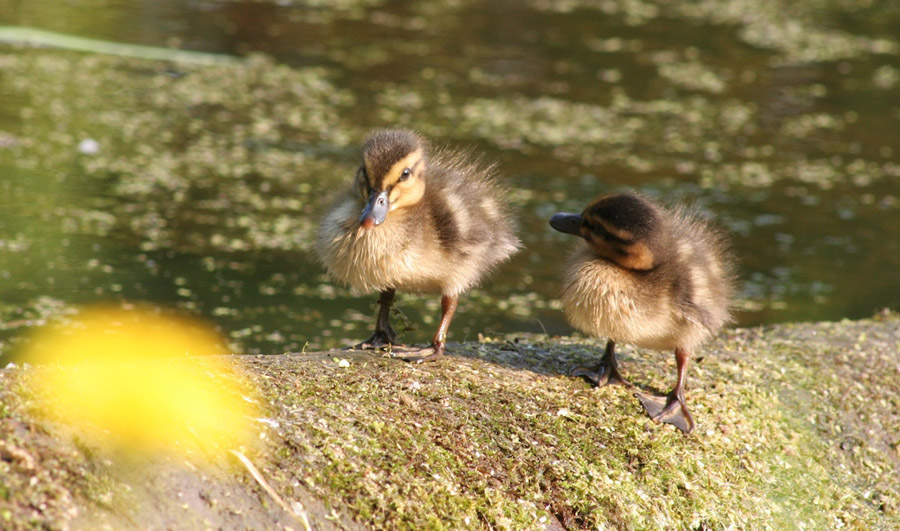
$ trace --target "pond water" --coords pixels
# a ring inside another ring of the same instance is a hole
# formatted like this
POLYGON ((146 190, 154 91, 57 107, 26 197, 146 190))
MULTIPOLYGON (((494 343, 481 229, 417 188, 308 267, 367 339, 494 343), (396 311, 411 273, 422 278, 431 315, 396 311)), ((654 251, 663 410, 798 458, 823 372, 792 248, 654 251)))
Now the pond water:
MULTIPOLYGON (((668 202, 689 201, 731 232, 741 272, 738 325, 864 317, 900 303, 900 8, 895 2, 826 0, 813 3, 707 0, 699 2, 562 0, 405 2, 370 0, 244 2, 217 0, 91 0, 74 4, 48 0, 0 0, 0 24, 29 27, 104 41, 206 52, 211 65, 1 43, 0 54, 0 354, 7 354, 28 329, 87 304, 108 302, 169 308, 210 319, 244 352, 272 353, 344 345, 368 336, 376 299, 329 283, 311 252, 312 234, 329 198, 352 179, 365 133, 374 127, 401 126, 417 129, 438 141, 475 149, 498 163, 516 209, 525 249, 480 288, 464 297, 450 333, 451 342, 520 331, 570 333, 557 303, 560 259, 573 243, 547 226, 550 214, 580 209, 595 194, 628 187, 668 202)), ((407 341, 426 342, 437 324, 438 297, 401 296, 407 341)))

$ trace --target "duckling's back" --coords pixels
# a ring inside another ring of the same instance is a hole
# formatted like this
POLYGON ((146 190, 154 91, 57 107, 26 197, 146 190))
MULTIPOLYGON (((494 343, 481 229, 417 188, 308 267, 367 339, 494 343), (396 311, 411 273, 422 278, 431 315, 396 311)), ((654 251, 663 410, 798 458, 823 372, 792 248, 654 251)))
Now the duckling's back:
POLYGON ((732 320, 731 309, 735 281, 734 260, 726 239, 721 231, 705 222, 695 213, 683 207, 669 211, 672 235, 675 246, 675 257, 669 261, 669 269, 667 273, 672 279, 673 298, 678 304, 686 318, 699 322, 706 329, 713 333, 732 320))
POLYGON ((520 242, 515 235, 514 226, 505 197, 509 192, 497 184, 493 167, 485 165, 476 159, 454 160, 448 164, 439 154, 435 160, 424 202, 429 212, 429 219, 445 253, 461 257, 480 256, 484 265, 488 267, 505 260, 519 248, 520 242))
POLYGON ((432 261, 444 261, 452 268, 456 286, 449 290, 458 293, 466 290, 479 282, 482 277, 517 251, 520 245, 505 197, 509 192, 496 183, 494 168, 468 155, 457 152, 452 154, 436 153, 432 159, 428 185, 419 215, 422 216, 421 238, 437 242, 436 249, 431 249, 432 261))

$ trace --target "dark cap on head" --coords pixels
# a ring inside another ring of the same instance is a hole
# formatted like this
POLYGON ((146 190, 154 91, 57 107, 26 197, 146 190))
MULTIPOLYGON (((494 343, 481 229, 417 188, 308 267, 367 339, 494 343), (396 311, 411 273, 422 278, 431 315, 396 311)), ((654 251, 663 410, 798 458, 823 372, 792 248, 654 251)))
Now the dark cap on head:
POLYGON ((657 229, 660 223, 660 219, 655 207, 646 200, 638 196, 629 194, 603 196, 596 200, 585 209, 584 216, 589 219, 605 221, 617 229, 631 233, 635 239, 645 239, 652 235, 657 229))
POLYGON ((391 168, 397 162, 416 150, 425 147, 426 141, 417 134, 409 130, 395 129, 374 131, 368 138, 363 147, 362 153, 364 166, 369 174, 369 178, 372 185, 378 185, 383 177, 391 168))

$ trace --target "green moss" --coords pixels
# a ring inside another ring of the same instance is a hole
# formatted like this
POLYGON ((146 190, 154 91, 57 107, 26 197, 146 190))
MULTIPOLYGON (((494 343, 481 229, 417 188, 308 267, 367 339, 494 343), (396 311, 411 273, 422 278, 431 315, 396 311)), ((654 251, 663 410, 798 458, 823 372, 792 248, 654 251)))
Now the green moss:
MULTIPOLYGON (((283 423, 280 435, 296 453, 288 456, 322 497, 341 500, 360 519, 380 527, 461 526, 473 523, 501 527, 540 527, 555 518, 572 527, 619 526, 649 528, 758 525, 828 527, 894 521, 870 505, 834 463, 840 452, 810 419, 811 411, 832 411, 834 403, 798 402, 799 397, 822 392, 823 371, 808 361, 825 357, 819 348, 760 336, 759 331, 741 329, 712 346, 692 374, 689 399, 700 425, 696 434, 686 438, 670 427, 650 423, 627 388, 594 389, 562 375, 567 367, 593 358, 600 347, 595 341, 526 339, 517 343, 463 344, 453 350, 458 355, 431 365, 411 366, 387 359, 359 357, 347 369, 318 357, 255 358, 252 372, 268 375, 260 384, 270 402, 290 404, 275 415, 283 423)), ((660 355, 623 349, 623 364, 635 385, 659 392, 669 387, 674 372, 660 355)), ((897 481, 878 492, 896 504, 897 481)), ((282 459, 270 466, 284 467, 282 459)))
MULTIPOLYGON (((308 493, 326 508, 318 515, 344 514, 373 528, 543 528, 555 521, 571 528, 619 527, 653 529, 750 527, 885 528, 900 525, 900 481, 897 477, 900 394, 896 387, 900 318, 890 315, 871 321, 796 325, 730 331, 707 347, 690 368, 688 400, 699 426, 691 436, 649 421, 628 387, 593 388, 565 375, 570 367, 597 359, 602 342, 577 338, 521 337, 451 345, 451 356, 433 364, 415 365, 356 351, 233 358, 268 410, 259 435, 266 445, 251 451, 264 476, 289 504, 308 493)), ((69 450, 68 433, 52 427, 26 409, 28 370, 10 368, 0 372, 4 381, 4 444, 28 449, 35 470, 55 467, 42 492, 16 488, 32 474, 8 450, 0 462, 5 468, 0 508, 17 521, 60 525, 79 511, 161 511, 150 507, 109 505, 110 482, 99 449, 69 450), (55 504, 24 514, 41 496, 54 496, 55 504), (35 430, 9 438, 9 426, 24 422, 35 430)), ((668 354, 641 351, 623 346, 620 366, 639 391, 661 393, 671 386, 675 371, 668 354)), ((262 524, 248 513, 241 522, 262 524)), ((260 493, 271 511, 278 507, 260 493)))
POLYGON ((78 437, 59 424, 36 419, 29 382, 34 372, 26 369, 8 368, 0 371, 0 517, 14 528, 37 527, 65 528, 69 522, 78 517, 83 506, 105 507, 113 500, 113 481, 102 461, 93 459, 91 450, 80 444, 78 437))

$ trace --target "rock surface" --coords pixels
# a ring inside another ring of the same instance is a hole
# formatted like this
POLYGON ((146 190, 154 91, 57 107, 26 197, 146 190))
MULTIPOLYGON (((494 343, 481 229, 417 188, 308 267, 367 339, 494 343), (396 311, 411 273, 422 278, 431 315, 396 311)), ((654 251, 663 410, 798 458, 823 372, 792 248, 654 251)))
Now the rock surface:
POLYGON ((124 527, 161 528, 501 528, 706 528, 737 527, 886 528, 900 526, 900 318, 893 313, 867 320, 728 330, 697 355, 689 369, 687 398, 699 426, 690 437, 669 426, 654 424, 643 413, 633 391, 665 392, 675 379, 672 355, 622 347, 619 367, 636 387, 593 388, 566 375, 569 368, 599 356, 603 342, 572 337, 512 336, 450 346, 450 355, 435 364, 412 365, 369 353, 342 351, 231 358, 241 377, 255 388, 266 415, 258 420, 259 443, 227 454, 227 459, 120 456, 93 444, 70 428, 35 411, 30 382, 38 369, 13 365, 0 371, 0 516, 2 526, 66 528, 124 527))

